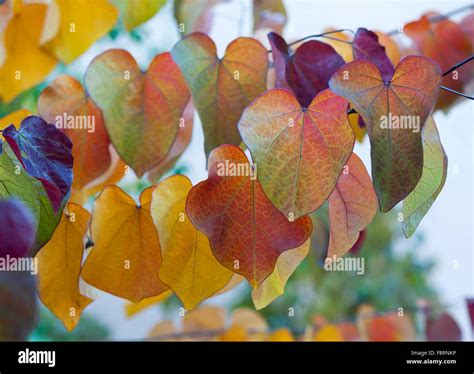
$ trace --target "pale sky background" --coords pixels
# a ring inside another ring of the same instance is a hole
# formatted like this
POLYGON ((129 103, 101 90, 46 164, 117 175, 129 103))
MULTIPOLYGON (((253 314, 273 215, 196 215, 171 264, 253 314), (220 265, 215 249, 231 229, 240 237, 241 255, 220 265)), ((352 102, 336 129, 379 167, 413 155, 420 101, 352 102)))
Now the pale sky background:
MULTIPOLYGON (((397 252, 413 247, 421 257, 436 258, 437 264, 431 280, 440 292, 442 302, 450 306, 449 310, 462 327, 464 339, 472 339, 464 299, 468 296, 474 296, 473 217, 473 178, 474 102, 465 99, 447 114, 436 112, 435 117, 442 143, 449 158, 448 177, 444 188, 418 229, 426 237, 421 245, 415 246, 416 239, 401 239, 397 244, 397 252)), ((325 27, 348 28, 355 30, 360 27, 384 31, 395 29, 402 23, 416 19, 427 10, 436 10, 443 13, 470 3, 466 1, 447 1, 441 2, 417 0, 383 1, 316 1, 291 0, 285 2, 289 17, 289 22, 283 35, 289 40, 321 32, 325 27)), ((82 75, 91 59, 103 50, 119 46, 129 50, 145 69, 156 52, 169 51, 179 37, 171 12, 171 4, 139 29, 146 41, 138 44, 126 34, 115 41, 104 39, 70 66, 70 70, 82 75)), ((109 295, 101 294, 99 298, 86 309, 85 314, 93 315, 111 328, 113 339, 140 339, 146 336, 153 325, 160 321, 158 308, 152 308, 130 319, 125 318, 123 307, 124 301, 109 295)), ((217 44, 219 53, 223 54, 228 43, 239 36, 239 28, 245 37, 251 34, 251 0, 236 0, 216 6, 213 27, 210 34, 217 44)), ((188 173, 194 184, 206 178, 202 131, 196 115, 192 142, 179 163, 188 166, 188 173)), ((370 170, 369 146, 366 140, 363 145, 357 145, 355 151, 363 160, 368 170, 370 170)), ((222 303, 233 294, 228 294, 210 300, 212 304, 222 303)))

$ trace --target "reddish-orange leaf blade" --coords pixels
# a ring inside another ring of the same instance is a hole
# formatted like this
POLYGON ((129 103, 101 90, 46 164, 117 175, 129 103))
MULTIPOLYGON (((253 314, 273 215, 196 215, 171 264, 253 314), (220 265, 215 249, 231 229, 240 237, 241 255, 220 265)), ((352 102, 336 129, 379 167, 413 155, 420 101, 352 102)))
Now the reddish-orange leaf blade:
POLYGON ((329 90, 325 90, 316 96, 307 109, 302 108, 293 93, 284 89, 273 89, 263 94, 246 109, 239 123, 239 129, 245 143, 250 150, 258 171, 259 180, 267 196, 279 210, 285 214, 288 219, 298 218, 319 208, 327 199, 333 190, 343 166, 351 154, 354 143, 354 135, 347 117, 348 101, 335 95, 329 90))
POLYGON ((311 234, 312 226, 311 220, 307 215, 290 223, 284 215, 275 208, 265 195, 259 182, 252 176, 250 163, 241 148, 230 145, 223 145, 214 150, 209 157, 209 178, 192 188, 188 196, 186 210, 193 224, 208 237, 214 254, 220 263, 231 270, 244 275, 255 289, 272 273, 278 258, 282 252, 302 245, 311 234))
POLYGON ((79 81, 69 76, 64 75, 56 78, 41 94, 38 100, 38 112, 47 122, 55 124, 59 128, 70 138, 73 144, 73 155, 74 159, 73 174, 73 188, 79 190, 106 172, 111 162, 109 147, 110 141, 105 128, 101 111, 86 94, 79 81))
POLYGON ((378 207, 377 197, 374 190, 371 180, 361 159, 354 152, 345 166, 329 199, 330 240, 329 238, 328 258, 335 256, 339 257, 345 254, 356 242, 359 237, 359 233, 368 226, 376 214, 378 207))

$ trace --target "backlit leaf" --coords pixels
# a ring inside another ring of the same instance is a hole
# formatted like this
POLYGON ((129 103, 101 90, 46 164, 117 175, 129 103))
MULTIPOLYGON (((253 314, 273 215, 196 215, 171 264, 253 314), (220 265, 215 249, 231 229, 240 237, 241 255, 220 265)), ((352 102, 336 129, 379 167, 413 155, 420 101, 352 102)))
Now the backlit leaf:
POLYGON ((64 63, 70 63, 90 48, 91 45, 110 31, 117 21, 119 12, 108 0, 95 0, 92 5, 89 0, 55 0, 60 12, 59 18, 60 22, 58 31, 55 36, 46 43, 44 47, 64 63))
POLYGON ((188 194, 192 187, 192 183, 186 176, 178 175, 168 178, 161 182, 154 190, 151 211, 159 236, 161 247, 162 261, 159 271, 159 278, 170 287, 180 299, 187 310, 193 309, 204 300, 210 297, 228 284, 234 273, 221 265, 213 255, 208 238, 194 227, 187 216, 185 207, 188 194))
POLYGON ((390 81, 384 81, 376 65, 368 61, 362 60, 354 61, 345 65, 334 74, 329 83, 334 92, 348 99, 366 123, 371 145, 372 175, 381 210, 384 212, 388 211, 407 196, 415 187, 421 177, 423 161, 421 134, 422 127, 433 108, 437 98, 442 77, 439 65, 427 58, 419 56, 407 56, 398 65, 390 81))
POLYGON ((153 59, 146 73, 141 72, 134 58, 126 50, 113 49, 105 52, 94 59, 87 69, 85 80, 87 89, 93 100, 102 109, 106 128, 112 143, 123 160, 129 164, 139 177, 163 161, 169 152, 177 135, 181 116, 189 100, 189 94, 184 80, 177 66, 173 61, 169 53, 160 54, 153 59))
POLYGON ((193 224, 209 238, 212 250, 218 261, 230 270, 245 276, 253 288, 257 288, 273 271, 278 258, 283 252, 301 245, 307 240, 311 232, 312 225, 310 217, 303 217, 292 222, 288 221, 284 215, 275 208, 265 195, 259 182, 250 175, 251 166, 243 151, 236 146, 224 145, 214 150, 209 157, 209 178, 191 189, 187 198, 186 211, 193 224))
POLYGON ((371 180, 361 159, 354 152, 347 162, 343 170, 329 199, 329 211, 330 235, 328 253, 328 258, 343 256, 356 242, 359 237, 359 233, 368 226, 376 214, 378 207, 377 197, 374 190, 371 180))
POLYGON ((431 207, 444 185, 447 175, 447 165, 448 161, 447 156, 442 146, 434 119, 430 116, 426 122, 422 132, 423 146, 423 170, 421 178, 413 191, 404 199, 402 212, 403 214, 403 222, 402 226, 404 233, 407 238, 413 234, 423 218, 431 207))
POLYGON ((238 38, 228 45, 224 58, 219 59, 216 54, 216 47, 214 43, 207 35, 200 33, 194 33, 185 37, 175 45, 171 53, 174 60, 179 66, 185 77, 191 92, 194 104, 199 114, 203 126, 205 139, 205 149, 207 155, 216 147, 222 144, 230 144, 239 145, 241 140, 237 127, 237 123, 245 107, 256 97, 266 89, 267 59, 267 52, 258 40, 247 38, 238 38))
POLYGON ((38 291, 41 300, 46 307, 63 322, 68 331, 73 330, 79 321, 84 308, 90 304, 93 300, 81 294, 79 287, 79 280, 84 250, 84 242, 88 227, 90 216, 88 211, 76 204, 70 203, 63 214, 60 222, 51 239, 36 256, 38 260, 38 291))
POLYGON ((101 111, 86 94, 80 82, 69 76, 63 75, 56 78, 41 94, 38 100, 38 111, 41 117, 60 128, 69 138, 73 145, 72 152, 74 160, 73 175, 73 188, 79 190, 106 172, 110 165, 111 161, 109 150, 110 141, 105 128, 101 111))
POLYGON ((35 116, 29 116, 22 121, 18 131, 13 124, 3 130, 3 135, 20 162, 22 163, 29 174, 39 180, 43 185, 55 211, 59 210, 61 203, 69 192, 72 184, 72 170, 73 166, 72 145, 70 139, 53 125, 49 124, 39 117, 35 116))
POLYGON ((0 200, 0 257, 4 258, 7 256, 16 258, 20 258, 26 256, 34 242, 36 231, 36 224, 32 215, 27 206, 19 200, 11 199, 0 200))
POLYGON ((287 13, 284 5, 282 0, 253 0, 253 10, 254 30, 262 29, 269 29, 279 33, 281 33, 285 24, 287 20, 287 13))
POLYGON ((252 290, 252 298, 254 305, 257 310, 264 308, 278 297, 284 293, 284 288, 289 278, 307 255, 310 247, 310 242, 308 239, 303 245, 297 248, 286 251, 280 255, 276 263, 273 273, 256 289, 252 290))
POLYGON ((383 80, 388 81, 390 80, 395 70, 393 65, 386 53, 385 48, 379 43, 377 34, 364 28, 359 28, 356 33, 352 42, 354 60, 365 59, 375 64, 379 70, 383 80))
POLYGON ((124 25, 127 30, 131 30, 145 22, 151 18, 166 4, 166 0, 142 0, 138 2, 134 0, 112 0, 112 3, 116 5, 120 10, 124 25))
POLYGON ((159 295, 169 288, 158 278, 158 270, 161 263, 160 244, 150 211, 153 187, 143 191, 140 196, 140 206, 136 205, 133 199, 117 186, 110 186, 105 188, 94 204, 91 223, 91 235, 94 246, 87 258, 81 273, 84 280, 93 286, 104 291, 129 300, 133 302, 138 302, 143 299, 159 295))
POLYGON ((302 107, 309 106, 317 94, 328 87, 328 81, 334 72, 339 68, 344 65, 344 61, 340 55, 328 44, 315 40, 308 41, 299 46, 293 54, 284 39, 278 34, 271 32, 268 36, 272 46, 273 58, 276 63, 277 81, 277 87, 281 87, 285 88, 286 84, 280 85, 278 83, 286 81, 293 91, 302 107), (283 59, 286 64, 281 64, 283 59))
POLYGON ((301 217, 317 209, 327 200, 333 189, 345 163, 351 154, 354 143, 354 134, 349 124, 347 116, 348 104, 346 100, 333 94, 330 90, 326 90, 317 95, 307 109, 303 109, 293 94, 285 89, 273 89, 263 94, 246 108, 238 125, 244 142, 251 152, 252 158, 257 165, 258 177, 265 193, 275 206, 289 219, 301 217))
POLYGON ((137 303, 127 303, 124 307, 127 317, 132 317, 146 309, 152 307, 150 306, 155 306, 168 299, 174 293, 170 290, 168 290, 155 297, 146 298, 137 303))
POLYGON ((178 24, 178 31, 184 34, 195 32, 209 33, 212 26, 214 5, 218 4, 219 0, 201 0, 197 1, 193 0, 174 0, 173 3, 174 16, 178 24))
POLYGON ((0 95, 7 103, 17 96, 17 95, 41 82, 52 71, 58 61, 41 49, 39 43, 45 19, 47 8, 46 4, 32 3, 34 4, 21 4, 20 8, 17 14, 11 18, 4 32, 4 45, 5 59, 3 65, 0 65, 0 95))

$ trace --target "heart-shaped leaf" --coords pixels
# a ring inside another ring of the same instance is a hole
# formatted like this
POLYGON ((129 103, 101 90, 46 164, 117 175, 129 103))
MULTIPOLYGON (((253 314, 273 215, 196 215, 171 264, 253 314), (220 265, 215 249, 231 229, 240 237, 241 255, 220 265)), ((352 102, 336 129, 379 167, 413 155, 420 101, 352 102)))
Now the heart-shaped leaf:
POLYGON ((146 73, 141 72, 134 58, 124 50, 112 49, 101 54, 92 61, 87 70, 85 77, 86 87, 93 100, 102 110, 105 121, 105 125, 112 143, 123 160, 129 164, 139 177, 160 163, 168 154, 177 135, 181 117, 184 109, 189 100, 189 93, 184 79, 169 53, 160 54, 153 59, 146 73))
POLYGON ((286 88, 284 82, 292 88, 301 106, 308 107, 317 94, 328 87, 328 82, 333 73, 339 68, 344 65, 344 61, 340 55, 328 44, 315 40, 306 42, 296 49, 294 54, 281 36, 271 31, 268 36, 272 46, 272 50, 277 74, 277 87, 281 87, 286 88))
POLYGON ((163 180, 154 190, 151 208, 151 213, 157 229, 161 246, 162 261, 159 271, 160 279, 170 287, 180 299, 187 310, 193 309, 204 300, 212 296, 228 284, 234 273, 221 265, 212 253, 208 238, 201 232, 196 229, 190 221, 185 210, 186 199, 193 183, 186 177, 179 174, 163 180))
POLYGON ((376 214, 378 207, 377 197, 374 190, 371 180, 361 159, 354 152, 345 165, 343 170, 329 199, 329 213, 330 233, 328 253, 328 258, 332 259, 335 256, 339 257, 344 255, 347 251, 351 249, 358 239, 361 231, 365 229, 370 223, 376 214))
POLYGON ((79 321, 84 308, 90 304, 93 300, 81 294, 79 287, 79 277, 81 269, 84 250, 84 242, 88 227, 90 216, 89 212, 80 206, 70 202, 67 206, 67 211, 63 214, 60 222, 51 239, 39 252, 36 257, 38 261, 38 290, 41 301, 55 315, 61 320, 68 331, 72 331, 79 321))
POLYGON ((403 210, 402 208, 403 220, 402 227, 405 235, 408 239, 413 234, 423 218, 431 207, 444 186, 447 175, 448 160, 441 143, 436 125, 432 116, 430 116, 424 126, 422 134, 423 144, 423 170, 421 178, 415 188, 403 201, 403 210))
POLYGON ((83 266, 81 275, 86 282, 99 289, 134 302, 138 302, 145 298, 156 296, 167 290, 167 286, 159 279, 158 272, 161 262, 160 245, 158 235, 150 211, 153 187, 143 191, 140 196, 140 206, 136 205, 133 199, 117 186, 107 186, 95 201, 91 221, 91 235, 94 245, 83 266))
POLYGON ((351 62, 339 69, 330 80, 329 85, 334 92, 348 99, 367 124, 371 147, 372 175, 381 210, 384 212, 388 211, 407 196, 415 187, 421 177, 423 165, 423 154, 421 138, 422 126, 432 111, 436 102, 442 77, 439 65, 430 59, 419 56, 406 56, 398 65, 390 81, 384 81, 377 66, 369 61, 361 60, 351 62))
POLYGON ((185 77, 192 94, 194 104, 199 114, 204 130, 206 154, 221 144, 230 144, 239 145, 241 140, 237 127, 237 123, 247 105, 255 98, 266 89, 267 62, 267 52, 260 42, 251 38, 239 38, 233 41, 227 48, 225 55, 222 59, 217 57, 215 44, 207 35, 200 33, 191 33, 176 44, 171 52, 174 60, 179 66, 185 77))
POLYGON ((49 124, 39 117, 35 116, 29 116, 22 121, 18 131, 13 124, 3 130, 3 135, 20 162, 22 163, 28 173, 39 180, 43 185, 55 211, 58 211, 61 203, 69 192, 72 184, 72 170, 73 166, 72 145, 70 139, 53 125, 49 124))
POLYGON ((351 154, 354 143, 354 135, 347 117, 348 101, 335 95, 329 90, 325 90, 318 94, 306 109, 301 107, 293 93, 283 89, 273 89, 263 94, 250 105, 244 112, 238 126, 244 142, 250 150, 254 161, 257 165, 259 179, 265 193, 275 206, 289 219, 298 218, 317 209, 327 200, 335 185, 344 165, 351 154))
POLYGON ((363 28, 359 28, 356 33, 352 42, 352 48, 354 56, 354 60, 366 60, 375 64, 379 68, 383 81, 389 81, 395 70, 392 63, 385 52, 385 48, 379 43, 379 39, 376 33, 372 31, 363 28))
POLYGON ((186 211, 194 226, 208 237, 214 254, 220 263, 232 271, 245 276, 253 288, 257 288, 274 270, 278 257, 286 251, 300 246, 306 241, 311 233, 312 226, 311 219, 307 216, 289 222, 284 215, 275 208, 265 195, 244 152, 238 147, 230 145, 222 145, 213 151, 209 158, 209 178, 193 187, 189 193, 186 204, 186 211))
POLYGON ((110 141, 105 128, 101 111, 85 93, 80 82, 69 76, 63 75, 56 78, 41 94, 38 100, 38 112, 47 122, 52 123, 69 137, 73 144, 72 153, 74 158, 73 177, 73 188, 79 190, 106 172, 111 163, 109 148, 110 141))

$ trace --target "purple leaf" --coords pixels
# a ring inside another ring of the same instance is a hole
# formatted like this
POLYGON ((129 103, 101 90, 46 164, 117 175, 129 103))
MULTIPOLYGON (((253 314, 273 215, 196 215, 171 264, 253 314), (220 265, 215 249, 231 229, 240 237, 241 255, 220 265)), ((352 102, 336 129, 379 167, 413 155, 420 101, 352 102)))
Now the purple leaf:
POLYGON ((23 165, 28 173, 39 180, 43 185, 55 211, 59 209, 62 201, 69 191, 72 183, 72 169, 73 165, 72 148, 72 144, 68 137, 53 125, 47 123, 39 117, 35 116, 29 116, 22 121, 18 131, 13 124, 3 130, 3 135, 18 159, 23 165))
POLYGON ((364 28, 359 28, 357 31, 352 43, 353 47, 353 54, 354 60, 361 60, 359 59, 367 60, 375 64, 380 71, 383 79, 388 82, 392 78, 394 71, 394 66, 386 54, 385 49, 378 41, 378 37, 375 33, 364 28))
POLYGON ((320 41, 312 40, 304 43, 292 54, 287 44, 282 37, 275 33, 269 33, 268 37, 272 46, 273 57, 277 74, 277 84, 284 81, 294 92, 299 102, 303 107, 307 107, 317 94, 328 87, 328 81, 336 70, 345 64, 341 56, 329 45, 320 41), (283 64, 284 62, 285 68, 283 78, 283 64))
POLYGON ((0 257, 5 257, 8 255, 11 257, 20 258, 25 256, 31 247, 35 238, 36 226, 32 215, 26 206, 22 202, 12 199, 0 201, 0 257))
POLYGON ((430 318, 427 320, 426 331, 426 336, 428 341, 458 341, 462 340, 462 334, 460 329, 458 325, 455 320, 451 317, 449 313, 445 312, 437 318, 430 318))
POLYGON ((472 331, 474 332, 474 298, 467 298, 466 301, 467 306, 470 320, 471 324, 472 331))

